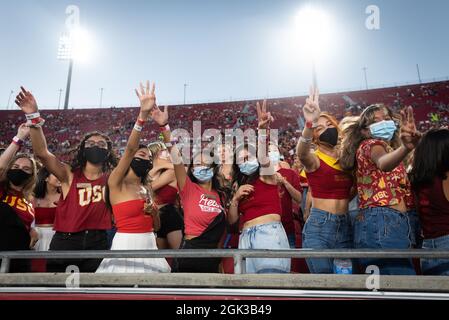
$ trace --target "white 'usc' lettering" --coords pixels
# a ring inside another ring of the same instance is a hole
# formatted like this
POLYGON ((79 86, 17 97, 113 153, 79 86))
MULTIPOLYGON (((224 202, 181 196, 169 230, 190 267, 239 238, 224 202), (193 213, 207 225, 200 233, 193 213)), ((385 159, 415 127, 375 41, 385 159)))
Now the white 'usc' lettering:
POLYGON ((79 194, 79 205, 82 207, 89 205, 92 201, 92 203, 96 203, 102 201, 104 201, 105 197, 105 186, 95 185, 97 186, 83 188, 78 190, 79 194))

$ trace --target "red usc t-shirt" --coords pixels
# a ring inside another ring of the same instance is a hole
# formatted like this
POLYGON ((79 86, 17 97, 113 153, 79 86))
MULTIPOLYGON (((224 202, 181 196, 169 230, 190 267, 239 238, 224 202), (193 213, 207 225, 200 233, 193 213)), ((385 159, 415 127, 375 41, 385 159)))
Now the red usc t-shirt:
POLYGON ((68 193, 65 199, 61 198, 56 209, 54 230, 58 232, 74 233, 89 230, 107 230, 112 228, 112 216, 110 211, 107 207, 105 201, 105 188, 108 178, 108 174, 105 174, 96 180, 90 180, 85 177, 80 168, 73 172, 73 180, 68 193))
MULTIPOLYGON (((281 221, 287 234, 295 233, 295 228, 293 218, 293 200, 290 194, 287 189, 283 186, 281 189, 281 200, 282 212, 281 221)), ((302 190, 299 176, 294 170, 282 168, 277 171, 298 191, 302 192, 302 190)))
POLYGON ((0 186, 0 199, 14 209, 17 214, 24 224, 29 231, 33 222, 35 218, 35 214, 34 209, 31 202, 28 201, 24 198, 22 193, 14 190, 10 190, 6 193, 3 186, 0 186))
POLYGON ((184 212, 185 234, 191 236, 200 236, 212 222, 223 210, 220 198, 217 192, 206 190, 191 181, 189 177, 187 177, 184 187, 179 193, 184 212))

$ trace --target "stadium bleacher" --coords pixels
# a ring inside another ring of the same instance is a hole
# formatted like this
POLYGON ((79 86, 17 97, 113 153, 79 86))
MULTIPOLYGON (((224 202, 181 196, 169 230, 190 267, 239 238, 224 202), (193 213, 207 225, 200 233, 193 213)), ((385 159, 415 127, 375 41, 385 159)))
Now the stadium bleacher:
MULTIPOLYGON (((401 107, 411 105, 414 109, 419 131, 424 131, 434 126, 449 125, 449 80, 431 83, 410 85, 359 91, 324 94, 320 96, 322 110, 331 113, 339 119, 349 115, 357 115, 367 106, 374 103, 383 103, 392 107, 395 111, 399 111, 401 107)), ((124 147, 138 112, 138 108, 113 108, 97 109, 42 110, 41 114, 46 120, 44 130, 50 150, 56 153, 62 158, 68 158, 68 153, 80 140, 84 134, 90 131, 97 130, 107 133, 111 138, 118 150, 124 147)), ((240 128, 244 129, 257 126, 256 119, 255 101, 237 101, 233 102, 210 103, 181 106, 169 106, 173 128, 183 128, 191 131, 193 120, 201 120, 202 131, 209 128, 224 129, 240 128), (243 120, 244 125, 239 125, 239 119, 243 120)), ((302 116, 301 107, 305 102, 306 96, 273 99, 267 100, 275 120, 271 127, 280 129, 280 139, 281 151, 288 161, 292 160, 291 150, 295 147, 298 134, 298 117, 302 116)), ((15 134, 19 125, 25 121, 24 116, 20 110, 0 110, 0 130, 3 138, 0 143, 0 147, 5 147, 15 134)), ((147 142, 158 138, 159 133, 156 124, 150 124, 145 129, 147 142)))

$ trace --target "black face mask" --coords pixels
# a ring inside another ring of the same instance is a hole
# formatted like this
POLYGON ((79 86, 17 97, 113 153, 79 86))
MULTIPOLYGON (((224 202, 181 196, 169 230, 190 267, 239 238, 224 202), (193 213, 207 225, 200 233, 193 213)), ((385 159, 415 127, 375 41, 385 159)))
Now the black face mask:
POLYGON ((334 147, 337 145, 338 141, 338 130, 335 128, 327 128, 319 137, 319 141, 320 141, 334 147))
POLYGON ((94 146, 96 147, 85 148, 84 153, 86 160, 93 164, 99 164, 105 161, 106 161, 107 158, 110 152, 106 149, 98 147, 94 146))
POLYGON ((151 168, 151 162, 152 161, 139 158, 134 158, 131 163, 131 165, 130 165, 135 174, 140 178, 142 178, 146 177, 151 168))
POLYGON ((8 180, 14 185, 16 186, 20 186, 24 184, 31 176, 32 175, 20 169, 10 169, 9 171, 8 169, 7 176, 8 180))

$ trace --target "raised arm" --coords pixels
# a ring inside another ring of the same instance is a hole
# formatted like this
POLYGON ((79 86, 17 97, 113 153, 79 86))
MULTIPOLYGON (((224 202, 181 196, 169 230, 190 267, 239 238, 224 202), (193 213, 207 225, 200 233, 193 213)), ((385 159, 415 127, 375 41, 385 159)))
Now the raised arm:
POLYGON ((408 107, 406 112, 401 110, 402 121, 400 131, 400 136, 403 144, 397 149, 389 153, 388 154, 384 147, 375 145, 371 151, 371 156, 372 160, 381 171, 388 172, 394 170, 416 146, 419 142, 421 137, 421 133, 417 131, 414 118, 412 107, 408 107))
POLYGON ((56 156, 49 152, 44 134, 42 129, 43 119, 41 119, 36 101, 33 95, 23 87, 21 87, 21 91, 17 96, 15 102, 22 110, 26 115, 29 122, 26 124, 30 126, 30 133, 34 155, 41 161, 48 171, 57 177, 62 184, 69 184, 72 175, 70 167, 57 159, 56 156))
POLYGON ((173 170, 165 170, 162 174, 158 176, 155 180, 151 182, 151 186, 153 191, 156 191, 165 186, 170 184, 175 178, 176 180, 175 174, 173 170))
POLYGON ((304 117, 306 121, 306 126, 304 127, 302 135, 299 140, 297 147, 297 153, 298 157, 303 164, 307 172, 312 172, 316 170, 319 166, 319 161, 317 157, 311 152, 310 145, 313 139, 313 133, 314 127, 319 118, 321 111, 319 105, 319 92, 317 88, 311 87, 309 97, 306 101, 306 103, 303 108, 304 117))
POLYGON ((178 149, 171 140, 171 131, 168 122, 169 118, 168 113, 168 107, 166 106, 164 107, 164 111, 161 111, 158 106, 155 106, 151 113, 151 117, 159 126, 161 131, 166 145, 169 151, 172 158, 172 162, 174 166, 174 169, 179 191, 183 190, 187 177, 187 175, 181 155, 178 149))
POLYGON ((232 225, 232 224, 236 223, 239 219, 239 213, 238 209, 239 203, 243 198, 248 197, 253 191, 254 193, 254 186, 250 185, 243 185, 238 188, 233 197, 231 201, 227 217, 228 221, 228 223, 232 225))
POLYGON ((268 132, 271 124, 274 120, 270 112, 268 112, 267 102, 268 101, 264 100, 261 106, 258 101, 256 105, 258 120, 258 137, 257 156, 260 164, 262 168, 266 168, 270 167, 270 160, 267 155, 268 143, 268 132))
POLYGON ((3 153, 0 157, 0 181, 2 182, 6 180, 6 175, 8 166, 10 162, 14 157, 20 149, 21 145, 23 144, 24 140, 26 140, 30 133, 30 129, 24 124, 19 126, 17 134, 11 143, 8 147, 3 153))
POLYGON ((155 106, 156 102, 155 89, 155 84, 153 83, 150 91, 150 84, 147 80, 145 88, 141 82, 140 85, 140 90, 135 90, 140 102, 140 112, 129 138, 124 153, 119 162, 116 168, 112 171, 108 180, 108 184, 112 192, 113 190, 121 189, 122 183, 126 174, 135 155, 138 150, 141 133, 143 126, 148 120, 151 109, 155 106))

